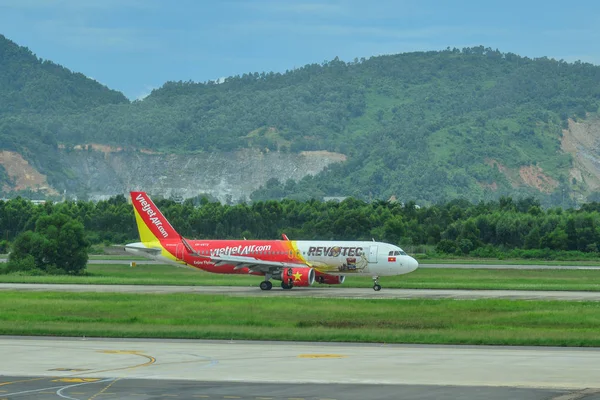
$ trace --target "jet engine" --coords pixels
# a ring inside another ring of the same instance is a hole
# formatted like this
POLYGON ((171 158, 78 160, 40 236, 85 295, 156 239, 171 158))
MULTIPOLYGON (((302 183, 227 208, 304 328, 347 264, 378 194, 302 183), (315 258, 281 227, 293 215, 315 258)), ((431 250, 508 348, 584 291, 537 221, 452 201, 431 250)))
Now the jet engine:
POLYGON ((326 284, 333 285, 340 284, 344 283, 345 279, 345 276, 337 276, 325 274, 319 274, 316 279, 317 282, 321 284, 326 284))
POLYGON ((281 273, 281 277, 274 276, 273 279, 281 279, 283 283, 287 285, 301 287, 306 286, 310 286, 314 283, 315 279, 315 272, 313 268, 284 268, 281 273))

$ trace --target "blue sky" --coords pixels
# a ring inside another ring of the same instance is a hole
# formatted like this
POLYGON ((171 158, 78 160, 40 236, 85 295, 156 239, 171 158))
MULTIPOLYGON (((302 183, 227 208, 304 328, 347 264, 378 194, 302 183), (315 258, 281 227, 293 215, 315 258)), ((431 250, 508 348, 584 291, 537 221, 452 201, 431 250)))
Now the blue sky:
POLYGON ((530 57, 546 56, 569 61, 580 60, 600 65, 600 1, 477 0, 450 1, 434 0, 338 0, 324 1, 302 0, 213 0, 0 0, 0 33, 19 44, 28 47, 41 58, 48 59, 93 78, 113 89, 120 90, 131 99, 140 98, 167 81, 206 81, 247 72, 282 71, 310 63, 319 63, 337 56, 346 61, 376 55, 482 45, 530 57))

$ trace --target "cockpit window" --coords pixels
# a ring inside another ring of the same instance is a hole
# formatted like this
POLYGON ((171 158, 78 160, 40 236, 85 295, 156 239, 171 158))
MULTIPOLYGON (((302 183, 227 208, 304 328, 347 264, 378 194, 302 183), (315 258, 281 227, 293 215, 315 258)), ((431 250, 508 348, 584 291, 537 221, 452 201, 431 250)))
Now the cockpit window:
POLYGON ((394 251, 390 251, 388 255, 391 256, 395 255, 394 254, 394 251))

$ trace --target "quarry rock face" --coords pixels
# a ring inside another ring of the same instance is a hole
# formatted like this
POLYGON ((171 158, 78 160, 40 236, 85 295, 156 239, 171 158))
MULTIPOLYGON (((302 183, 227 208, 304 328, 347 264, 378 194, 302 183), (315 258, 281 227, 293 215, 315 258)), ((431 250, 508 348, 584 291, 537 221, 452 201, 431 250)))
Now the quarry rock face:
POLYGON ((61 157, 65 167, 70 171, 73 179, 71 183, 83 188, 91 200, 98 200, 133 190, 142 190, 166 197, 190 198, 202 194, 209 194, 223 201, 230 200, 234 201, 248 199, 251 193, 272 178, 277 178, 281 183, 291 179, 297 181, 307 175, 315 175, 332 163, 344 161, 346 157, 342 154, 326 152, 304 152, 297 154, 278 152, 264 152, 254 149, 246 149, 234 152, 199 153, 193 154, 174 154, 133 151, 75 151, 65 152, 61 157))

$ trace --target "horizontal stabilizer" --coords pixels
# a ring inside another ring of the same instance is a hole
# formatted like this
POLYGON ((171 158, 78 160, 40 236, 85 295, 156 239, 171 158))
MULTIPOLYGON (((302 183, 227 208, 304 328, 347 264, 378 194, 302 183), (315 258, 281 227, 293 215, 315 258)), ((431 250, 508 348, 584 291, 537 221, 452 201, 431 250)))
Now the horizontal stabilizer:
POLYGON ((160 255, 162 251, 162 248, 158 247, 146 247, 142 245, 139 245, 142 243, 137 243, 133 244, 124 246, 126 251, 141 253, 145 253, 151 256, 153 256, 160 255))

